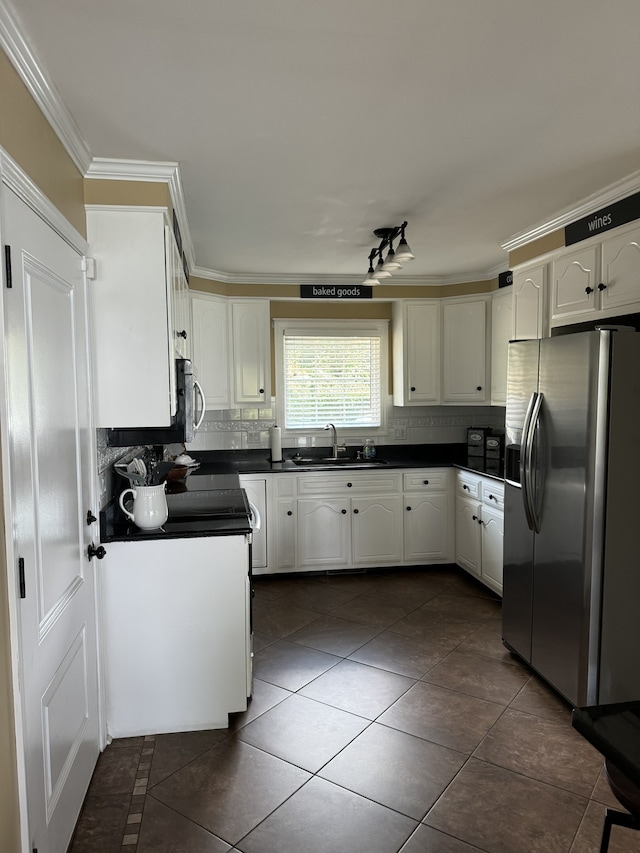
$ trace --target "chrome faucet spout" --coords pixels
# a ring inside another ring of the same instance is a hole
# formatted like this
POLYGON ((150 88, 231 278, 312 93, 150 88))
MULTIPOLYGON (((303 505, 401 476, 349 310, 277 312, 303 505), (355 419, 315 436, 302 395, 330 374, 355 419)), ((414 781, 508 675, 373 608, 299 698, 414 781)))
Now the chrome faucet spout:
POLYGON ((338 449, 337 434, 336 427, 331 423, 327 423, 324 428, 326 430, 330 429, 332 432, 333 441, 332 444, 332 458, 337 460, 338 456, 338 449))

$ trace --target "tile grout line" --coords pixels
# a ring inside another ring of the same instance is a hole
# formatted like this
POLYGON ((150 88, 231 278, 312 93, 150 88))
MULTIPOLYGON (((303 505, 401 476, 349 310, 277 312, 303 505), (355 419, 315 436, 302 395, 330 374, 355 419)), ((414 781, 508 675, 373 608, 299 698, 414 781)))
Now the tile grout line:
POLYGON ((141 750, 125 828, 121 846, 122 853, 136 853, 149 780, 149 776, 155 748, 156 740, 155 735, 145 735, 141 750))

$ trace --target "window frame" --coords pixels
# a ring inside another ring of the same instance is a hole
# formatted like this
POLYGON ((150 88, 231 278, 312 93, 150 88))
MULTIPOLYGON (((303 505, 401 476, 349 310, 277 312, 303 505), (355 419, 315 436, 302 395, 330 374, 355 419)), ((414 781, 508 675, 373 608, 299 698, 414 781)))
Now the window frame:
POLYGON ((380 337, 380 408, 381 424, 378 428, 358 426, 338 428, 340 441, 351 439, 364 439, 368 437, 386 436, 388 432, 387 423, 387 405, 389 382, 389 320, 301 318, 278 318, 273 320, 275 364, 275 410, 276 422, 281 428, 283 438, 292 439, 307 435, 316 435, 324 433, 323 429, 311 427, 303 428, 285 428, 284 377, 284 334, 306 336, 347 336, 380 337))

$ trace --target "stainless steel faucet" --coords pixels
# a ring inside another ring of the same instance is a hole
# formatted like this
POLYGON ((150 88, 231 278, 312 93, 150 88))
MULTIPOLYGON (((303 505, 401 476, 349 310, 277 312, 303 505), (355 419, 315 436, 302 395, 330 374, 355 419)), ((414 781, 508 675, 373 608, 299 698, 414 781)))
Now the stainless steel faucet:
POLYGON ((329 423, 323 428, 326 430, 331 429, 332 431, 333 441, 332 445, 333 449, 332 459, 338 459, 338 454, 339 450, 337 440, 337 435, 336 428, 333 423, 329 423))

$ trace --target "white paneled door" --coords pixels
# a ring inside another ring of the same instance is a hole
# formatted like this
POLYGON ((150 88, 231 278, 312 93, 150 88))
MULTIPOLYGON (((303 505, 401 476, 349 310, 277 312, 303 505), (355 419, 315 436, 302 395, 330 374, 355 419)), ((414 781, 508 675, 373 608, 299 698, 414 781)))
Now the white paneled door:
POLYGON ((43 853, 65 853, 99 752, 99 740, 94 560, 88 560, 88 546, 97 531, 90 518, 92 448, 90 412, 86 296, 81 256, 8 188, 1 187, 2 243, 11 247, 11 287, 3 288, 7 402, 10 497, 7 535, 11 537, 8 553, 15 565, 22 717, 17 726, 23 732, 28 813, 28 848, 43 853))

